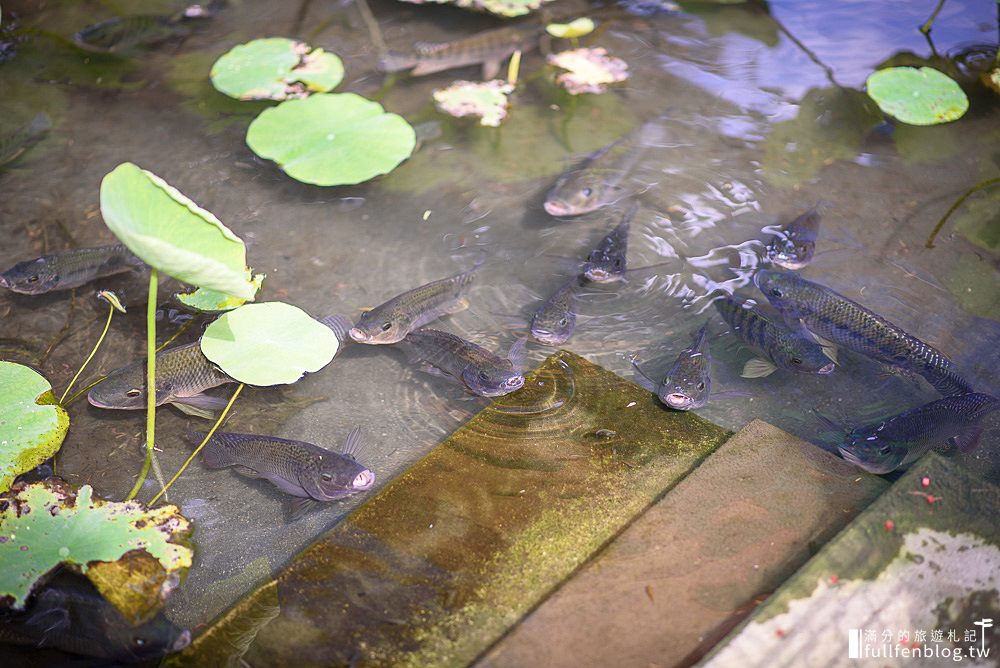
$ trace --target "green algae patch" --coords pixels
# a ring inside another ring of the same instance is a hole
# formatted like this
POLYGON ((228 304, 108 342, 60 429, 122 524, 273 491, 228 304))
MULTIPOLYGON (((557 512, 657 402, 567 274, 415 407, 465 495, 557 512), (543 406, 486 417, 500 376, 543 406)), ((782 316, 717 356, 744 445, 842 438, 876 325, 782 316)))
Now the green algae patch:
POLYGON ((49 382, 39 374, 28 367, 12 362, 0 361, 0 492, 8 492, 17 475, 29 471, 54 455, 62 445, 69 427, 69 416, 56 400, 49 382))
MULTIPOLYGON (((524 389, 498 399, 291 562, 275 581, 282 612, 261 628, 243 658, 251 665, 466 666, 728 437, 730 433, 693 414, 665 411, 653 394, 573 354, 561 350, 526 377, 524 389)), ((206 640, 182 655, 185 665, 207 665, 209 657, 218 657, 226 640, 265 595, 273 596, 272 583, 243 601, 206 632, 206 640)))

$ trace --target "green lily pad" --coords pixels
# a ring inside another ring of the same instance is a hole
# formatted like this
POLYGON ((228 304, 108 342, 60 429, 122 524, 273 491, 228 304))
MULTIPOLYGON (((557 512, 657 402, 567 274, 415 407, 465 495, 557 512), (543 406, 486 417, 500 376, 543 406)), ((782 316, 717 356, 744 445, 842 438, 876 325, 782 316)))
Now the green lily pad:
POLYGON ((246 143, 259 157, 275 160, 289 176, 299 181, 323 186, 356 184, 389 172, 410 156, 415 146, 416 138, 413 128, 400 116, 386 112, 381 105, 355 94, 317 94, 304 99, 289 100, 264 111, 251 124, 247 133, 246 143))
POLYGON ((538 9, 545 3, 554 0, 403 0, 415 4, 445 4, 449 3, 462 8, 477 11, 485 11, 502 17, 515 17, 527 14, 538 9))
POLYGON ((13 608, 22 609, 32 589, 41 578, 61 563, 72 564, 85 573, 92 562, 115 562, 136 549, 146 552, 158 561, 164 573, 159 586, 168 590, 176 586, 180 576, 191 566, 193 551, 179 542, 190 537, 190 524, 173 504, 147 510, 138 502, 115 502, 93 499, 93 489, 87 484, 77 490, 67 484, 50 480, 39 483, 18 483, 3 499, 0 523, 0 597, 9 596, 14 598, 13 608))
POLYGON ((508 95, 513 92, 514 86, 503 80, 494 80, 486 82, 457 81, 447 88, 434 91, 433 96, 438 109, 455 117, 476 116, 480 117, 480 125, 498 127, 506 116, 509 104, 508 95))
MULTIPOLYGON (((189 293, 176 293, 175 298, 182 304, 193 310, 210 313, 216 313, 229 311, 245 304, 248 300, 214 290, 203 288, 199 288, 189 293)), ((257 274, 251 277, 248 269, 247 280, 255 287, 255 295, 259 290, 265 274, 257 274)))
POLYGON ((343 65, 339 57, 320 48, 313 49, 304 43, 285 38, 265 38, 238 45, 219 58, 212 67, 210 75, 212 83, 221 92, 239 100, 255 100, 262 99, 283 100, 293 97, 302 97, 311 92, 325 92, 333 89, 342 81, 344 73, 343 65))
POLYGON ((69 425, 69 416, 63 408, 58 405, 50 384, 44 377, 28 367, 11 362, 0 361, 0 493, 9 490, 16 476, 32 469, 51 457, 58 451, 66 435, 69 425))
POLYGON ((248 279, 245 244, 211 213, 203 209, 157 176, 131 163, 122 163, 102 180, 100 199, 102 215, 108 227, 130 250, 151 266, 183 282, 252 300, 257 290, 248 279))
POLYGON ((556 83, 574 95, 585 93, 603 93, 609 84, 626 80, 629 76, 627 63, 619 58, 609 56, 604 48, 596 47, 594 48, 580 48, 549 55, 547 59, 549 63, 567 71, 556 76, 556 83))
POLYGON ((879 106, 882 111, 905 123, 916 125, 932 125, 956 120, 964 115, 969 105, 968 98, 957 83, 946 75, 932 68, 892 67, 874 72, 867 80, 867 93, 879 106))
POLYGON ((595 24, 592 19, 584 17, 575 20, 567 24, 557 23, 546 25, 545 30, 551 35, 556 38, 569 39, 577 38, 591 33, 595 28, 595 24))
POLYGON ((331 329, 315 320, 299 308, 282 302, 244 305, 223 315, 207 327, 201 339, 201 348, 205 356, 229 375, 241 382, 261 386, 294 383, 305 373, 318 371, 328 364, 336 354, 340 342, 331 329))

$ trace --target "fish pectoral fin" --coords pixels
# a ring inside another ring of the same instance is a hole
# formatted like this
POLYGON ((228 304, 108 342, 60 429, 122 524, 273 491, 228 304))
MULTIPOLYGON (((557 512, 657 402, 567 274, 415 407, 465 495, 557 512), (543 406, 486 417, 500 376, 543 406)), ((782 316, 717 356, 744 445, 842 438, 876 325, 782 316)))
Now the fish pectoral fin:
POLYGON ((420 360, 416 364, 416 369, 421 372, 440 377, 449 377, 447 374, 428 362, 420 360))
POLYGON ((494 79, 500 71, 501 61, 493 59, 495 60, 488 60, 483 62, 482 67, 482 73, 484 81, 488 81, 494 79))
POLYGON ((240 464, 234 464, 230 467, 242 476, 253 478, 258 478, 262 477, 259 471, 250 467, 240 464))
POLYGON ((176 402, 171 402, 177 409, 187 415, 208 420, 215 420, 217 416, 214 411, 204 409, 191 405, 174 401, 176 402))
POLYGON ((635 380, 635 382, 645 389, 656 394, 658 390, 658 384, 645 374, 638 365, 638 364, 634 359, 630 362, 638 374, 635 380))
POLYGON ((287 502, 287 506, 288 516, 291 521, 296 521, 302 517, 319 504, 319 502, 309 497, 295 497, 287 502))
POLYGON ((514 371, 520 372, 524 370, 524 365, 526 358, 526 338, 518 337, 511 346, 508 352, 507 358, 510 362, 514 371))
POLYGON ((762 378, 768 376, 777 370, 777 367, 769 361, 761 358, 753 358, 745 364, 740 377, 747 378, 762 378))
POLYGON ((461 297, 442 305, 428 310, 422 313, 414 319, 410 327, 410 331, 418 329, 444 316, 460 312, 469 307, 469 302, 463 297, 461 297))
POLYGON ((177 397, 171 400, 171 403, 180 410, 188 415, 210 419, 215 419, 214 411, 224 408, 229 403, 225 399, 199 393, 188 397, 177 397))
POLYGON ((976 425, 968 428, 959 434, 953 436, 948 439, 949 444, 958 449, 959 452, 968 453, 974 450, 978 445, 981 436, 983 432, 983 426, 976 425))
POLYGON ((453 302, 442 307, 440 311, 444 314, 453 314, 461 312, 468 309, 470 305, 468 299, 464 297, 460 297, 453 302))

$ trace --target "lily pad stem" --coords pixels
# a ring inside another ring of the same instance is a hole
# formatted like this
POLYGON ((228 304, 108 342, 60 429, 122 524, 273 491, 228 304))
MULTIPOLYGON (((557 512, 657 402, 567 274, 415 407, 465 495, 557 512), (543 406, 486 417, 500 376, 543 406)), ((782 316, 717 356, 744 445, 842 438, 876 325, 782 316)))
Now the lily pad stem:
POLYGON ((940 12, 941 11, 946 0, 939 0, 939 1, 935 9, 925 23, 919 28, 920 32, 926 35, 930 32, 933 23, 940 12))
POLYGON ((155 331, 156 327, 156 313, 158 278, 158 271, 154 266, 150 273, 149 293, 147 307, 147 362, 146 385, 147 393, 146 438, 146 451, 143 465, 135 485, 126 498, 127 501, 134 499, 143 485, 150 468, 153 453, 155 429, 156 391, 155 359, 156 347, 155 331))
POLYGON ((59 402, 64 408, 70 405, 74 402, 81 396, 86 393, 95 386, 107 378, 107 375, 101 375, 95 380, 80 390, 78 391, 65 402, 59 402))
POLYGON ((192 453, 174 476, 162 488, 158 494, 147 504, 151 507, 166 493, 169 488, 182 474, 205 445, 222 423, 236 399, 244 387, 242 382, 237 388, 224 409, 215 423, 198 446, 192 453))
POLYGON ((109 305, 109 313, 103 330, 97 342, 92 350, 70 382, 61 396, 58 403, 65 407, 64 401, 73 386, 96 353, 103 341, 109 329, 115 310, 114 304, 109 305))
POLYGON ((512 86, 516 86, 518 79, 522 53, 520 49, 518 49, 512 54, 508 68, 508 83, 512 86))
POLYGON ((996 177, 981 182, 975 185, 958 198, 942 217, 937 224, 929 236, 924 246, 929 249, 934 248, 934 240, 948 219, 964 202, 967 198, 976 192, 995 184, 1000 183, 1000 177, 996 177))
POLYGON ((175 340, 182 334, 186 331, 194 321, 194 318, 184 323, 174 334, 161 344, 157 347, 156 352, 160 352, 162 350, 175 340))

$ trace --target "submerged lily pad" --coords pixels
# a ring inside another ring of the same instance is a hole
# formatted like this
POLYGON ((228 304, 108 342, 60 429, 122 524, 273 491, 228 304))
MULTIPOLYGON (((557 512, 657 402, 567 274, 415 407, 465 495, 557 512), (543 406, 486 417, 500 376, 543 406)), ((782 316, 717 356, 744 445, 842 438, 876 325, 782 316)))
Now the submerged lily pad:
POLYGON ((183 282, 252 300, 257 289, 248 279, 245 244, 211 213, 203 209, 157 176, 131 163, 123 163, 107 175, 102 182, 100 195, 101 211, 107 226, 127 247, 149 265, 183 282))
POLYGON ((462 8, 480 11, 485 11, 499 16, 510 17, 522 16, 538 9, 545 3, 554 0, 403 0, 415 4, 445 4, 449 3, 462 8))
POLYGON ((218 59, 212 67, 210 75, 212 83, 221 92, 239 100, 256 100, 261 99, 284 100, 291 97, 302 97, 311 92, 325 92, 333 89, 342 81, 344 73, 343 65, 339 57, 320 48, 313 49, 304 43, 285 38, 264 38, 236 46, 218 59))
POLYGON ((481 125, 497 127, 506 116, 509 104, 508 95, 514 90, 514 86, 501 79, 486 82, 457 81, 447 88, 434 91, 433 96, 438 109, 455 117, 479 116, 481 125))
POLYGON ((867 93, 879 106, 882 111, 905 123, 916 125, 932 125, 956 120, 964 115, 970 105, 967 96, 953 79, 933 68, 892 67, 874 72, 867 80, 867 93))
POLYGON ((290 177, 303 182, 324 186, 357 184, 390 171, 412 154, 416 140, 414 129, 400 116, 386 112, 380 104, 352 93, 344 94, 316 94, 305 99, 289 100, 265 111, 249 125, 246 142, 259 157, 275 160, 290 177))
POLYGON ((554 37, 565 39, 571 39, 580 37, 591 33, 595 28, 595 24, 592 19, 584 17, 575 20, 567 24, 557 23, 546 25, 545 30, 554 37))
POLYGON ((76 490, 68 484, 49 480, 41 483, 18 483, 2 500, 0 515, 0 561, 4 566, 0 571, 0 597, 14 597, 13 608, 22 609, 32 589, 44 575, 60 564, 72 564, 85 574, 92 562, 115 562, 131 552, 138 550, 146 552, 160 564, 164 575, 159 581, 148 583, 163 592, 169 592, 192 563, 193 551, 181 543, 190 537, 190 524, 173 504, 147 510, 137 502, 115 502, 93 499, 93 490, 88 484, 76 490))
POLYGON ((603 93, 609 84, 626 80, 629 76, 627 63, 619 58, 609 56, 604 48, 596 47, 594 48, 581 48, 548 55, 548 63, 569 71, 556 75, 556 83, 574 95, 585 93, 603 93))
MULTIPOLYGON (((199 288, 191 293, 178 293, 174 295, 178 301, 189 308, 202 312, 215 313, 232 310, 246 303, 245 299, 214 290, 203 288, 199 288)), ((247 280, 255 287, 255 295, 259 290, 265 276, 264 274, 257 274, 251 277, 248 269, 247 280)))
POLYGON ((261 386, 294 383, 305 373, 318 371, 328 364, 336 354, 339 342, 331 329, 315 320, 299 308, 282 302, 243 305, 223 315, 207 327, 201 339, 201 348, 206 357, 228 374, 241 382, 261 386))
POLYGON ((0 492, 7 492, 17 475, 29 471, 54 455, 59 449, 66 435, 69 425, 69 416, 63 408, 58 405, 50 384, 44 377, 28 367, 11 362, 0 361, 0 492))

